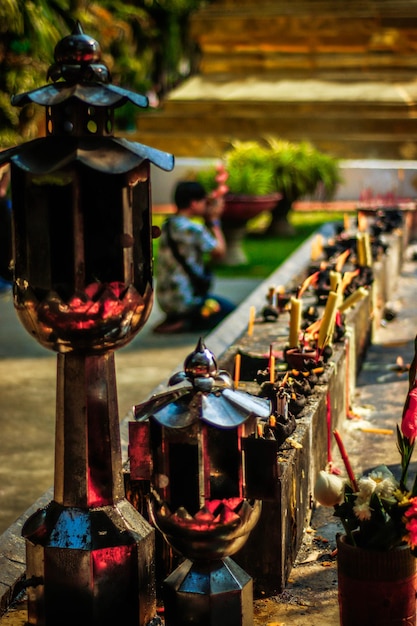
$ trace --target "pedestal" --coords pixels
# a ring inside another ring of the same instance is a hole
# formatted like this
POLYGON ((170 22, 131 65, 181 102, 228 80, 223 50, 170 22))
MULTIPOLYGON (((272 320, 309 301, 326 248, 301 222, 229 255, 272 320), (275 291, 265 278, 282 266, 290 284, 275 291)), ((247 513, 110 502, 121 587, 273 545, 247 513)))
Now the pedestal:
POLYGON ((226 556, 223 560, 194 563, 189 560, 185 560, 164 582, 165 626, 185 626, 198 624, 198 626, 253 626, 253 587, 251 577, 230 558, 226 556))

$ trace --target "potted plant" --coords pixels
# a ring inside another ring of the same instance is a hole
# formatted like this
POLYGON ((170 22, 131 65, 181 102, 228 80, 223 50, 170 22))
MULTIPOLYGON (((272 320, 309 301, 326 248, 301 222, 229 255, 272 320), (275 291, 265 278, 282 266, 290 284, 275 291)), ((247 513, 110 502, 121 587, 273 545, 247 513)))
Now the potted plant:
MULTIPOLYGON (((339 163, 337 159, 316 149, 308 142, 293 143, 279 138, 270 137, 262 141, 237 141, 221 156, 221 162, 228 174, 227 184, 228 192, 225 197, 226 204, 230 204, 236 200, 236 196, 247 196, 247 200, 253 201, 255 197, 269 196, 273 207, 263 210, 272 210, 272 219, 267 233, 275 235, 281 235, 289 232, 288 215, 294 201, 304 196, 319 192, 323 198, 331 198, 341 180, 339 163)), ((216 187, 216 166, 197 172, 197 177, 210 193, 216 187)), ((237 220, 240 215, 234 215, 233 219, 237 220)), ((228 209, 224 215, 227 218, 228 209)))
POLYGON ((220 163, 211 167, 197 172, 195 177, 205 188, 208 194, 218 194, 219 189, 223 189, 222 194, 224 198, 224 211, 222 217, 223 228, 227 242, 227 255, 224 263, 231 265, 247 264, 247 259, 242 247, 242 241, 245 234, 247 221, 263 212, 270 211, 282 196, 276 185, 276 178, 269 147, 254 141, 243 142, 237 140, 224 154, 220 163))
POLYGON ((417 476, 408 481, 409 468, 417 433, 417 384, 415 380, 411 383, 404 408, 401 424, 397 429, 397 445, 400 455, 400 478, 396 477, 385 465, 378 466, 359 478, 355 477, 339 434, 334 432, 347 472, 348 480, 344 480, 339 476, 323 471, 319 472, 314 491, 316 500, 322 505, 334 507, 334 515, 340 518, 346 534, 337 536, 338 554, 338 577, 341 626, 357 626, 361 624, 381 624, 392 625, 402 623, 416 624, 416 587, 417 583, 415 558, 417 554, 417 476))
POLYGON ((304 196, 319 192, 323 199, 330 199, 334 194, 338 185, 341 181, 340 167, 337 159, 315 148, 308 142, 293 143, 283 139, 269 138, 268 142, 270 155, 276 178, 275 185, 281 192, 281 196, 271 213, 271 221, 266 232, 271 235, 281 235, 292 234, 293 230, 288 221, 288 216, 294 202, 304 196))

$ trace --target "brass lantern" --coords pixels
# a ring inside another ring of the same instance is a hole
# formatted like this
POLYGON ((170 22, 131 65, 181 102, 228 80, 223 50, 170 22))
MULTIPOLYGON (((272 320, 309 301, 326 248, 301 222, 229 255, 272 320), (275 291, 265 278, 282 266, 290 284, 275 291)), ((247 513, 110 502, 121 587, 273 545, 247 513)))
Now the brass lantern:
POLYGON ((150 207, 150 163, 168 171, 174 167, 173 156, 113 135, 114 110, 128 102, 146 108, 147 98, 111 84, 110 72, 100 61, 100 45, 76 24, 72 34, 59 41, 55 49, 55 62, 47 73, 52 82, 41 88, 14 97, 12 101, 17 107, 32 102, 46 107, 46 136, 0 153, 0 164, 11 163, 14 284, 14 306, 25 329, 45 347, 58 352, 54 497, 47 507, 30 516, 23 529, 27 547, 27 578, 34 583, 28 589, 29 623, 44 626, 145 625, 154 623, 156 610, 154 574, 154 530, 124 497, 114 358, 114 350, 128 343, 145 323, 153 303, 152 268, 152 233, 150 207))
MULTIPOLYGON (((169 389, 134 408, 135 421, 129 423, 130 480, 150 482, 149 513, 152 521, 175 551, 186 558, 164 581, 165 626, 198 624, 202 626, 251 626, 253 622, 252 593, 252 578, 229 557, 243 546, 259 518, 261 507, 259 496, 264 497, 273 485, 272 476, 268 486, 262 479, 258 485, 257 480, 262 473, 258 468, 267 458, 263 453, 270 443, 261 435, 273 409, 271 401, 236 389, 227 371, 218 370, 215 358, 200 339, 195 350, 185 359, 184 370, 171 378, 169 389)), ((274 464, 270 463, 263 471, 263 476, 272 475, 274 464)))

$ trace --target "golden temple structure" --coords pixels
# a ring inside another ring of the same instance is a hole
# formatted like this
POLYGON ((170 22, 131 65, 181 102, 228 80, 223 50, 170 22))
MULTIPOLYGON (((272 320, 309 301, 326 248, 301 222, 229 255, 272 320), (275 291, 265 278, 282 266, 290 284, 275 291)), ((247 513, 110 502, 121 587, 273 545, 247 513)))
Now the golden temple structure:
POLYGON ((188 78, 168 95, 158 108, 141 115, 137 122, 136 140, 183 157, 216 157, 235 139, 248 140, 275 135, 293 141, 309 140, 317 147, 342 158, 375 159, 417 159, 417 2, 405 0, 218 0, 192 15, 190 33, 201 53, 198 72, 188 78))

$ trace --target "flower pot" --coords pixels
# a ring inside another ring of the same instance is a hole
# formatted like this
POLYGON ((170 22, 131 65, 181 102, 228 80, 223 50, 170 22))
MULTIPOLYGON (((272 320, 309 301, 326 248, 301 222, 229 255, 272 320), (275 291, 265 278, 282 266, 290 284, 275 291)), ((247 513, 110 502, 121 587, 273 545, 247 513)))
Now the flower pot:
POLYGON ((223 224, 229 225, 246 224, 247 221, 255 217, 262 212, 269 211, 273 209, 282 196, 279 192, 264 195, 225 194, 225 204, 222 218, 223 224))
POLYGON ((242 246, 243 240, 246 234, 246 227, 247 221, 266 211, 270 211, 274 207, 281 196, 279 193, 273 193, 268 195, 260 196, 226 194, 224 210, 222 216, 222 224, 227 246, 226 258, 222 260, 225 265, 235 266, 249 263, 242 246))
POLYGON ((338 554, 337 556, 338 568, 339 610, 341 626, 395 626, 399 625, 416 626, 416 591, 417 587, 416 566, 416 560, 408 546, 401 546, 391 550, 383 551, 369 550, 351 545, 347 543, 345 534, 337 537, 338 554))

